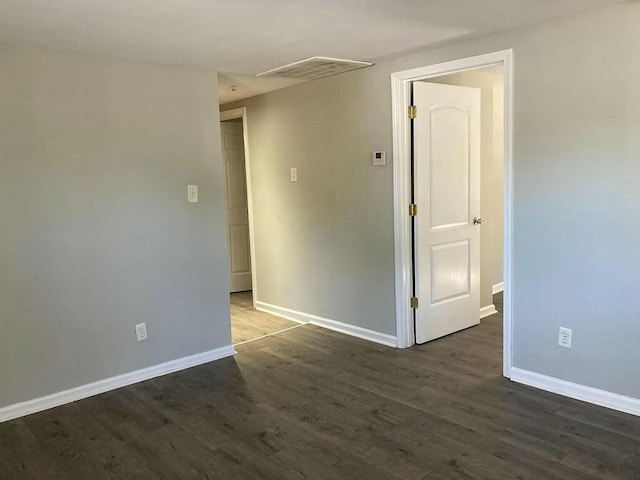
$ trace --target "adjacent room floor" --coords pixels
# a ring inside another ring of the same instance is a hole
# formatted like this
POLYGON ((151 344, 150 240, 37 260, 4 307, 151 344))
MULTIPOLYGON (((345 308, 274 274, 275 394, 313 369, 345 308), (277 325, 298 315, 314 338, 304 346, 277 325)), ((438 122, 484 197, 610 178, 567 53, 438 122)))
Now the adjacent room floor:
POLYGON ((0 425, 0 479, 66 479, 81 480, 104 479, 314 479, 429 480, 452 479, 640 479, 640 419, 512 383, 501 377, 501 318, 497 314, 482 321, 481 325, 408 351, 392 349, 310 325, 306 325, 239 346, 237 356, 142 383, 0 425))
POLYGON ((253 297, 251 291, 244 292, 234 293, 230 295, 231 303, 231 319, 232 341, 234 345, 250 341, 294 327, 302 325, 299 323, 266 313, 258 311, 253 308, 253 297))

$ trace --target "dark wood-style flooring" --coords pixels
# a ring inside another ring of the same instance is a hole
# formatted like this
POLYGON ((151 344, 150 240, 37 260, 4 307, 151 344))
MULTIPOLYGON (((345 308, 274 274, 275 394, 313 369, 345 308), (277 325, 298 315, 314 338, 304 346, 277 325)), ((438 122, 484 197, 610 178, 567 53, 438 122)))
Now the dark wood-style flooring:
POLYGON ((238 346, 237 356, 142 383, 0 425, 0 478, 45 480, 142 479, 287 479, 430 480, 453 479, 640 479, 640 419, 512 383, 501 377, 501 319, 498 314, 482 321, 481 325, 419 347, 400 351, 308 325, 238 346))
POLYGON ((246 292, 234 293, 230 295, 231 307, 231 321, 232 341, 234 345, 257 339, 290 328, 301 325, 299 323, 266 313, 258 311, 253 308, 253 299, 251 290, 246 292))

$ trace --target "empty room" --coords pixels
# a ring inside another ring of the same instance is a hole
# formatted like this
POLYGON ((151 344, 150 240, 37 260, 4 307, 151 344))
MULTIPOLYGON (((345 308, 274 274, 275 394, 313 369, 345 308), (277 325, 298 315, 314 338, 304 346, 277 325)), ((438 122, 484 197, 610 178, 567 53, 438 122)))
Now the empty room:
POLYGON ((635 295, 640 278, 640 109, 640 2, 616 0, 526 0, 216 1, 0 0, 0 479, 383 479, 640 479, 640 304, 635 295))

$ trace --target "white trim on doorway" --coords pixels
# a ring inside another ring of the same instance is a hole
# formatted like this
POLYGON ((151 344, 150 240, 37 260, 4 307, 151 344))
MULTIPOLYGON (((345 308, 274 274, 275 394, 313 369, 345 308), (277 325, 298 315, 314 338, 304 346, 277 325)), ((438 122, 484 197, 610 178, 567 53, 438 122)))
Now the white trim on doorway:
POLYGON ((252 198, 250 157, 249 152, 247 112, 245 107, 234 109, 220 112, 220 122, 241 118, 243 126, 243 134, 245 165, 245 171, 247 187, 247 200, 248 210, 249 232, 250 253, 251 265, 251 274, 253 298, 253 306, 255 309, 258 296, 258 290, 256 270, 256 255, 254 229, 253 204, 252 198))
POLYGON ((501 282, 492 286, 492 294, 495 295, 499 293, 504 291, 504 282, 501 282))
POLYGON ((391 74, 393 115, 394 187, 394 227, 395 249, 396 299, 396 312, 397 346, 404 349, 415 344, 413 329, 413 312, 408 301, 412 295, 412 245, 410 217, 408 213, 408 207, 411 202, 411 129, 407 111, 411 98, 411 82, 463 71, 503 64, 504 70, 505 119, 504 224, 504 292, 503 375, 510 379, 512 364, 512 302, 511 291, 512 235, 513 229, 512 208, 513 186, 513 53, 511 49, 437 64, 391 74))

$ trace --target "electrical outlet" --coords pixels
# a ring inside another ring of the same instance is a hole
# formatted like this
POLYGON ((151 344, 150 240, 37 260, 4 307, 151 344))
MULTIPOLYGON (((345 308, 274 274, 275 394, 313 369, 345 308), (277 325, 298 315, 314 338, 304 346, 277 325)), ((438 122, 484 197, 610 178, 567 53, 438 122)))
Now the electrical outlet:
POLYGON ((558 345, 565 348, 572 348, 572 330, 564 327, 560 327, 559 330, 558 345))
POLYGON ((290 169, 290 178, 292 183, 294 183, 298 182, 298 175, 297 168, 293 167, 291 168, 290 169))
POLYGON ((142 341, 148 339, 146 325, 145 323, 142 323, 135 326, 136 335, 138 343, 140 341, 142 341))

